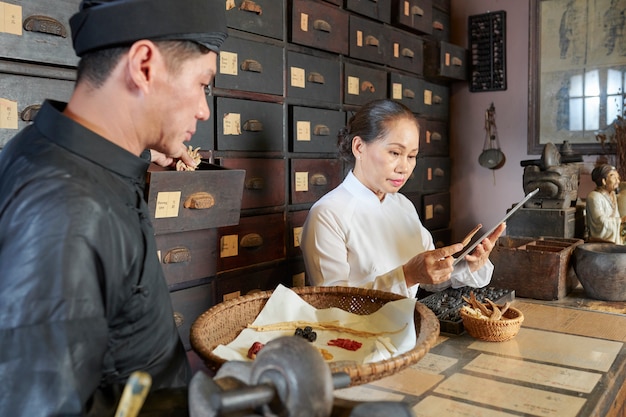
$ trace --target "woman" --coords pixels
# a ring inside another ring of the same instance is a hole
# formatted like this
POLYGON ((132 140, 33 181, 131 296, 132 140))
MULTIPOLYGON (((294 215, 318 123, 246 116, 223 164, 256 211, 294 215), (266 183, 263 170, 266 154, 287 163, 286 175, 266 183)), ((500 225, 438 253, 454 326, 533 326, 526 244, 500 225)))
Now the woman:
POLYGON ((407 198, 398 192, 408 179, 415 167, 419 144, 419 126, 412 112, 402 104, 391 100, 378 100, 364 105, 350 120, 346 128, 339 133, 340 155, 354 166, 341 185, 317 201, 311 209, 304 225, 301 243, 309 281, 313 285, 362 287, 388 291, 414 298, 420 284, 440 289, 451 285, 455 287, 464 286, 482 287, 490 281, 493 267, 488 258, 494 243, 506 227, 502 224, 469 255, 454 268, 452 255, 463 249, 461 244, 435 249, 431 235, 422 225, 414 206, 407 198))
POLYGON ((620 179, 619 175, 614 167, 608 164, 603 164, 594 168, 591 174, 592 181, 596 184, 596 189, 590 192, 587 197, 586 204, 586 219, 589 232, 589 241, 611 242, 618 244, 622 244, 621 231, 621 223, 626 221, 626 216, 621 218, 618 209, 617 200, 615 191, 619 185, 620 179))

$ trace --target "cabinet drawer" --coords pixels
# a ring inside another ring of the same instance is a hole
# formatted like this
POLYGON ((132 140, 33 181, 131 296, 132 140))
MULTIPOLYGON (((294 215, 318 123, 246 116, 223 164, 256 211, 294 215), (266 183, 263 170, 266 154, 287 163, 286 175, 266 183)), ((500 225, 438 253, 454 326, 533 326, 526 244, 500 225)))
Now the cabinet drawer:
POLYGON ((417 210, 423 225, 429 230, 434 230, 448 227, 450 220, 450 196, 449 192, 445 192, 441 193, 428 194, 416 193, 407 193, 406 195, 413 203, 417 210))
POLYGON ((214 276, 217 271, 216 267, 217 251, 217 229, 203 229, 181 232, 155 235, 157 250, 168 285, 172 286, 195 280, 214 276))
POLYGON ((283 26, 283 20, 284 0, 256 0, 252 1, 244 0, 234 0, 231 2, 226 2, 226 19, 228 27, 277 39, 284 39, 283 26))
POLYGON ((451 0, 431 0, 433 8, 435 8, 449 14, 451 10, 451 0))
POLYGON ((446 86, 425 81, 424 82, 424 87, 423 94, 420 101, 419 99, 418 113, 425 116, 436 118, 442 120, 448 120, 449 106, 449 88, 446 86))
POLYGON ((449 14, 440 10, 433 8, 432 32, 432 36, 435 40, 449 42, 450 38, 450 18, 449 14))
POLYGON ((234 274, 220 275, 216 281, 216 294, 218 302, 226 301, 233 298, 250 294, 260 291, 274 290, 280 284, 291 287, 291 279, 285 266, 275 268, 250 271, 241 271, 234 274))
POLYGON ((220 51, 219 58, 218 72, 215 78, 215 86, 219 88, 279 95, 283 96, 283 49, 274 45, 236 38, 231 36, 224 43, 220 51))
POLYGON ((283 122, 282 105, 278 104, 237 99, 218 97, 216 106, 217 140, 217 149, 222 150, 259 151, 281 151, 283 147, 283 122))
POLYGON ((291 42, 344 55, 348 55, 348 28, 349 14, 345 11, 331 5, 309 0, 293 0, 292 6, 291 33, 291 42))
POLYGON ((214 282, 201 285, 169 293, 174 311, 174 318, 182 341, 186 350, 191 350, 190 340, 189 339, 190 329, 194 321, 204 312, 216 304, 215 287, 214 282))
POLYGON ((435 247, 438 248, 451 245, 452 243, 452 232, 450 228, 440 229, 431 231, 431 235, 432 235, 435 247))
POLYGON ((344 104, 361 105, 375 99, 382 99, 387 97, 387 74, 385 71, 349 63, 345 63, 344 70, 344 104))
POLYGON ((346 9, 382 22, 390 23, 391 19, 391 0, 346 0, 345 5, 346 9))
POLYGON ((308 210, 299 210, 301 211, 289 212, 287 217, 288 231, 287 253, 289 258, 298 257, 302 255, 300 245, 300 241, 302 232, 302 228, 309 212, 308 210))
POLYGON ((459 80, 467 80, 467 73, 468 69, 467 62, 467 49, 444 41, 426 41, 424 49, 425 60, 424 69, 425 75, 432 77, 438 77, 446 79, 459 80))
POLYGON ((402 189, 404 193, 417 192, 426 192, 447 191, 450 186, 450 159, 446 157, 426 157, 424 158, 417 158, 416 162, 416 166, 408 181, 402 189))
POLYGON ((350 27, 350 31, 349 35, 350 39, 349 53, 350 57, 385 65, 389 51, 389 41, 386 35, 386 30, 382 23, 372 21, 367 19, 352 15, 349 20, 350 27))
POLYGON ((266 262, 285 258, 285 221, 283 213, 279 213, 241 218, 239 225, 226 227, 218 229, 219 244, 220 250, 218 261, 218 272, 245 267, 266 262))
POLYGON ((449 145, 448 128, 447 123, 434 120, 426 120, 419 118, 420 128, 420 139, 419 156, 449 156, 449 145))
POLYGON ((293 51, 287 51, 288 73, 288 83, 287 90, 289 98, 298 98, 335 104, 340 103, 341 89, 340 83, 341 79, 341 66, 337 59, 332 60, 295 52, 293 51))
POLYGON ((291 159, 291 204, 312 203, 316 201, 325 194, 339 185, 342 179, 342 163, 337 159, 291 159))
POLYGON ((338 151, 337 140, 338 131, 346 125, 346 115, 344 111, 339 111, 301 107, 295 106, 291 108, 291 138, 292 150, 295 152, 322 152, 335 153, 338 151))
POLYGON ((393 28, 388 28, 387 33, 389 38, 390 52, 386 63, 390 66, 395 68, 404 70, 412 73, 419 74, 423 74, 423 40, 414 34, 393 28))
POLYGON ((0 98, 6 100, 3 104, 3 117, 8 117, 5 122, 8 127, 0 128, 0 149, 4 146, 8 140, 33 121, 36 114, 45 99, 49 98, 66 102, 71 96, 74 85, 74 81, 52 79, 30 76, 0 73, 0 98))
POLYGON ((223 158, 221 165, 230 169, 240 169, 245 171, 245 176, 241 209, 259 208, 284 205, 285 197, 286 164, 284 159, 242 158, 223 158))
POLYGON ((19 5, 6 3, 0 4, 3 9, 2 15, 5 19, 2 32, 0 32, 0 57, 31 62, 76 67, 78 59, 73 48, 69 23, 69 18, 79 10, 80 0, 58 0, 52 1, 30 0, 19 0, 19 5))
POLYGON ((425 81, 419 78, 395 73, 390 73, 390 86, 391 98, 400 102, 408 107, 412 111, 415 113, 420 113, 424 106, 422 102, 424 98, 425 81))
POLYGON ((393 22, 397 25, 419 32, 426 34, 432 34, 432 5, 431 0, 393 0, 391 14, 393 22))
POLYGON ((147 174, 147 201, 150 213, 150 217, 156 234, 213 228, 221 226, 236 224, 239 220, 244 177, 244 170, 229 170, 219 166, 202 163, 196 171, 188 171, 178 172, 151 164, 147 174))

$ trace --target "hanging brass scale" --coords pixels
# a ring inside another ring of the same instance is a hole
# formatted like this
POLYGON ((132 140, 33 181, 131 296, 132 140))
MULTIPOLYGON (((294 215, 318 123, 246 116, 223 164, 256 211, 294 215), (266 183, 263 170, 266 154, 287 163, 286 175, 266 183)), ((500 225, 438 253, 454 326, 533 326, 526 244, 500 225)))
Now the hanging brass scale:
POLYGON ((485 128, 486 132, 483 150, 478 159, 481 166, 494 170, 501 168, 504 164, 506 159, 504 154, 501 150, 500 147, 495 119, 495 108, 493 102, 487 110, 485 114, 485 128))

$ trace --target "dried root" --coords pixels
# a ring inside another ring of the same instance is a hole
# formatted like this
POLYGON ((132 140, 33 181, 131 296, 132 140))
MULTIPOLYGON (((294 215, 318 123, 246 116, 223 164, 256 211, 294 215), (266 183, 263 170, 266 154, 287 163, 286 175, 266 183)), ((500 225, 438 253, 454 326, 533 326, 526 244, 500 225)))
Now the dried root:
MULTIPOLYGON (((193 159, 196 164, 196 165, 200 163, 201 159, 201 155, 199 153, 200 148, 198 147, 194 149, 191 145, 190 145, 187 150, 189 156, 193 159)), ((176 164, 176 170, 179 171, 193 171, 197 168, 190 166, 186 164, 181 160, 179 160, 176 164)))
POLYGON ((471 291, 469 300, 467 297, 463 296, 463 300, 469 305, 463 305, 462 310, 472 317, 493 321, 506 319, 503 314, 510 308, 510 303, 508 302, 503 305, 499 305, 487 298, 485 299, 486 303, 482 303, 476 299, 475 294, 471 291))

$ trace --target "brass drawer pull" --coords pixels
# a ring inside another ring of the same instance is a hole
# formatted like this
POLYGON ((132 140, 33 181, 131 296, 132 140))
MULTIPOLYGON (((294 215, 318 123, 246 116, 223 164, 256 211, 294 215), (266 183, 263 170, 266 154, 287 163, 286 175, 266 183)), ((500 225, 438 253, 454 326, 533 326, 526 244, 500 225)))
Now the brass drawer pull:
POLYGON ((452 65, 457 66, 462 66, 463 62, 460 58, 456 57, 453 57, 452 60, 452 65))
POLYGON ((411 49, 407 48, 403 48, 402 51, 402 56, 410 58, 412 58, 414 57, 414 53, 411 49))
POLYGON ((184 317, 182 313, 176 311, 173 313, 174 319, 174 321, 176 325, 176 327, 179 327, 183 325, 185 320, 184 321, 184 317))
POLYGON ((254 177, 245 181, 245 188, 251 190, 260 190, 264 189, 265 185, 264 183, 264 179, 260 177, 254 177))
POLYGON ((445 213, 445 209, 443 205, 439 204, 438 204, 434 207, 433 211, 435 214, 439 214, 440 215, 445 213))
POLYGON ((430 137, 432 141, 433 140, 436 141, 440 141, 442 139, 442 135, 438 132, 433 132, 430 137))
POLYGON ((24 20, 23 27, 26 31, 44 33, 52 35, 59 36, 63 38, 67 38, 67 31, 61 22, 48 16, 38 15, 33 15, 28 17, 24 20))
POLYGON ((433 21, 432 27, 434 28, 432 29, 443 31, 444 29, 444 24, 438 21, 433 21))
POLYGON ((241 69, 244 71, 262 73, 263 69, 262 64, 257 61, 251 59, 247 59, 243 61, 241 65, 241 69))
POLYGON ((371 35, 367 35, 365 39, 365 43, 366 45, 378 47, 379 46, 379 42, 377 38, 371 35))
POLYGON ((31 105, 26 107, 20 114, 21 119, 26 122, 32 122, 41 108, 41 105, 37 104, 38 105, 31 105))
POLYGON ((206 192, 197 192, 190 195, 185 201, 183 205, 185 208, 192 209, 209 209, 215 205, 215 201, 214 197, 210 194, 206 192))
POLYGON ((241 240, 240 242, 240 246, 242 247, 249 248, 254 248, 259 247, 263 245, 263 240, 262 236, 256 233, 249 233, 251 234, 244 235, 241 240))
POLYGON ((258 132, 264 131, 263 130, 263 125, 259 120, 253 119, 249 119, 251 120, 248 120, 244 123, 243 128, 245 131, 258 132))
POLYGON ((323 125, 316 125, 314 128, 314 135, 319 136, 329 136, 330 134, 330 130, 327 126, 323 125))
POLYGON ((313 174, 311 177, 310 183, 315 186, 325 186, 328 184, 328 180, 324 174, 316 173, 318 174, 313 174))
POLYGON ((331 33, 332 29, 331 25, 327 22, 323 20, 319 19, 317 19, 316 21, 315 19, 313 26, 315 30, 331 33))
POLYGON ((180 263, 186 263, 191 261, 191 254, 188 248, 182 247, 178 247, 168 250, 168 251, 163 258, 163 263, 167 264, 180 263))
POLYGON ((435 95, 432 100, 433 104, 441 104, 443 101, 442 97, 440 96, 435 95))
POLYGON ((414 99, 415 97, 415 92, 409 89, 404 89, 403 92, 403 97, 410 99, 414 99))
POLYGON ((312 83, 321 84, 325 84, 325 80, 323 75, 316 72, 311 72, 308 77, 307 80, 312 83))
POLYGON ((413 6, 411 9, 411 14, 413 15, 424 16, 424 10, 422 9, 418 6, 413 6))
POLYGON ((439 168, 435 168, 434 171, 434 176, 439 177, 445 177, 445 171, 443 169, 439 168))
POLYGON ((262 7, 253 1, 251 0, 244 0, 241 5, 240 8, 242 10, 255 13, 259 15, 262 15, 262 7))
POLYGON ((368 91, 372 93, 374 93, 376 90, 373 84, 369 81, 364 81, 361 85, 361 91, 368 91))

